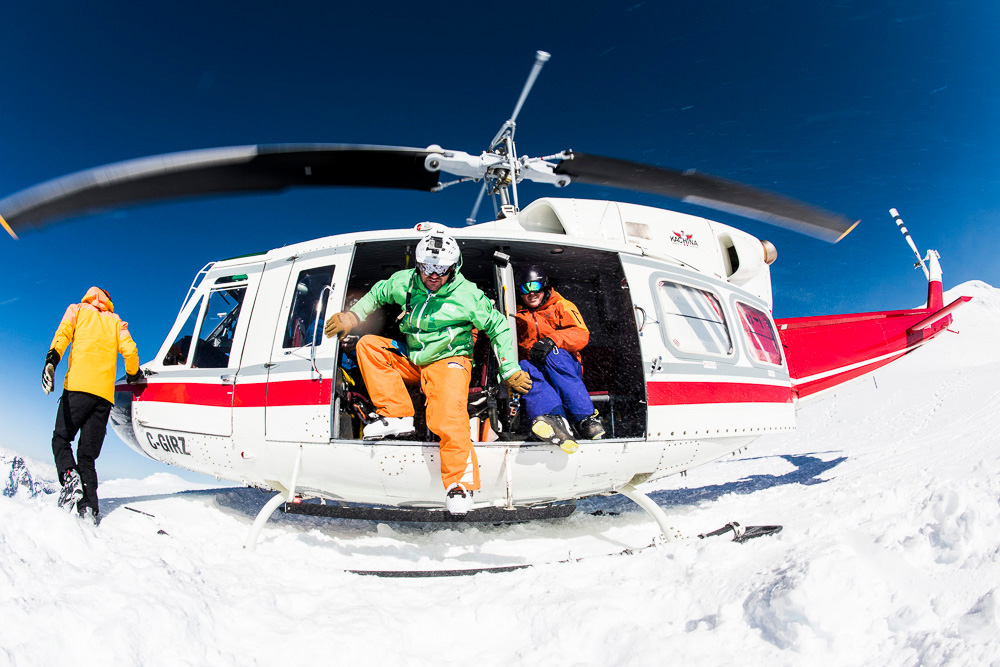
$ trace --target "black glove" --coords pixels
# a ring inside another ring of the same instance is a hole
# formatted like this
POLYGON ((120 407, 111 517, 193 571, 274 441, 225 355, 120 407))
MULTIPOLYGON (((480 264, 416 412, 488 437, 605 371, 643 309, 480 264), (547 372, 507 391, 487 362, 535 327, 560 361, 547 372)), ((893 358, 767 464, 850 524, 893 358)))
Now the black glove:
POLYGON ((145 378, 145 376, 141 368, 140 368, 138 372, 134 374, 127 374, 126 380, 128 384, 136 384, 145 378))
POLYGON ((45 394, 49 394, 54 389, 54 378, 55 368, 60 360, 60 354, 53 349, 50 349, 47 354, 42 375, 42 387, 45 394))
POLYGON ((538 367, 543 367, 548 354, 557 348, 556 343, 551 339, 546 337, 537 341, 532 347, 529 354, 531 362, 538 367))

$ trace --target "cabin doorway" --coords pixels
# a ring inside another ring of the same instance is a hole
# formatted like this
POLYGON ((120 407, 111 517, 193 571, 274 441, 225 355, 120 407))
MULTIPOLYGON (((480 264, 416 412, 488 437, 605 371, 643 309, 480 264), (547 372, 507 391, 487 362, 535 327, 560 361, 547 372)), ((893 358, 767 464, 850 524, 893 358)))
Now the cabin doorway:
MULTIPOLYGON (((584 381, 605 428, 605 438, 645 438, 646 414, 645 389, 640 350, 629 287, 617 252, 547 243, 481 238, 467 239, 457 238, 463 254, 462 274, 480 288, 502 313, 521 301, 510 293, 512 277, 520 267, 533 265, 545 268, 554 290, 577 306, 591 335, 588 344, 581 353, 584 381)), ((345 309, 366 293, 377 282, 400 270, 413 268, 412 253, 417 239, 358 242, 348 282, 345 309)), ((481 367, 486 368, 485 387, 470 387, 470 405, 476 401, 476 391, 495 389, 499 400, 495 412, 487 411, 492 433, 480 429, 478 439, 524 440, 529 437, 529 424, 516 413, 518 401, 508 401, 506 390, 495 377, 497 366, 490 347, 478 345, 476 353, 486 358, 474 359, 473 386, 479 381, 481 367)), ((396 321, 401 309, 391 305, 369 318, 359 331, 402 340, 396 321)), ((341 400, 338 405, 338 434, 343 439, 360 439, 362 425, 356 410, 341 400)), ((340 366, 349 379, 342 386, 348 390, 359 386, 360 374, 348 350, 341 349, 340 366)), ((420 430, 423 402, 418 389, 411 393, 416 411, 417 440, 433 439, 433 435, 420 430)))

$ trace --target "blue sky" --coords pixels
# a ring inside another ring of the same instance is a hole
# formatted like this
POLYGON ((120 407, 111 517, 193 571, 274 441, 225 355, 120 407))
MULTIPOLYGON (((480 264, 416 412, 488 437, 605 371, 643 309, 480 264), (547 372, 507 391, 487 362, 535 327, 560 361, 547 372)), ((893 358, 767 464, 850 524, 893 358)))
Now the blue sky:
MULTIPOLYGON (((366 143, 481 151, 509 116, 538 48, 552 54, 518 120, 519 151, 544 156, 566 148, 683 169, 692 168, 787 194, 863 221, 843 242, 834 246, 752 222, 712 215, 775 243, 780 256, 772 271, 776 317, 908 307, 923 302, 925 284, 887 211, 897 206, 920 248, 941 250, 946 287, 975 278, 1000 286, 1000 263, 982 232, 998 226, 1000 79, 1000 4, 970 1, 750 2, 658 3, 507 3, 507 12, 490 14, 480 5, 376 2, 343 9, 331 3, 166 3, 7 3, 0 11, 5 36, 0 61, 0 196, 79 169, 146 155, 214 146, 301 142, 366 143)), ((47 461, 58 394, 45 397, 38 386, 41 365, 60 316, 93 283, 109 289, 145 360, 158 348, 196 271, 209 261, 354 229, 401 228, 428 219, 459 226, 472 207, 478 185, 432 194, 359 189, 310 191, 143 206, 66 222, 13 240, 0 237, 0 356, 5 370, 0 390, 1 446, 47 461)), ((140 458, 110 432, 98 468, 103 477, 138 476, 166 468, 140 458)), ((672 201, 578 185, 559 192, 526 185, 520 199, 549 195, 604 198, 665 206, 672 201)))

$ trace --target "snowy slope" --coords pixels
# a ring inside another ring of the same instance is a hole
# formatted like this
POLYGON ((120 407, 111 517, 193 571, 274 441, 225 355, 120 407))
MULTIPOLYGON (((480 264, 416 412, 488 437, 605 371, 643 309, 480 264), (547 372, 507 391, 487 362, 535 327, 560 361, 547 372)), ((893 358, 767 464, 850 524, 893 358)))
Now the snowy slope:
MULTIPOLYGON (((456 579, 376 579, 343 573, 342 568, 379 569, 543 562, 645 546, 656 533, 655 523, 623 497, 592 498, 567 520, 502 527, 417 527, 275 515, 252 554, 240 549, 253 517, 268 497, 253 490, 199 488, 170 475, 104 482, 103 523, 94 529, 57 510, 50 493, 0 495, 0 665, 64 665, 71 654, 76 665, 273 664, 281 662, 434 665, 445 663, 593 665, 711 664, 844 665, 983 664, 1000 662, 1000 352, 995 343, 1000 320, 1000 290, 972 281, 948 292, 946 302, 964 293, 976 299, 958 311, 952 333, 870 377, 802 408, 797 432, 761 439, 743 454, 644 488, 674 518, 680 531, 693 536, 735 519, 745 524, 783 523, 784 533, 742 545, 690 540, 636 553, 456 579)), ((32 479, 55 480, 54 469, 29 463, 32 479)), ((14 458, 0 451, 4 467, 14 458)))

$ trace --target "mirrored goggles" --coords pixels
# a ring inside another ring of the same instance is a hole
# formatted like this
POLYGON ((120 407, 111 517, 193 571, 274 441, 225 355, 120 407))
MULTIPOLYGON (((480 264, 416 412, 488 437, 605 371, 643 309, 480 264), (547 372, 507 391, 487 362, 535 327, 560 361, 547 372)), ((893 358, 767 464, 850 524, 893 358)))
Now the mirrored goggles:
POLYGON ((424 263, 417 263, 418 269, 423 275, 432 276, 430 275, 445 276, 453 267, 452 265, 448 265, 424 263))
POLYGON ((542 291, 543 286, 541 281, 529 281, 519 285, 519 290, 522 295, 525 295, 542 291))

